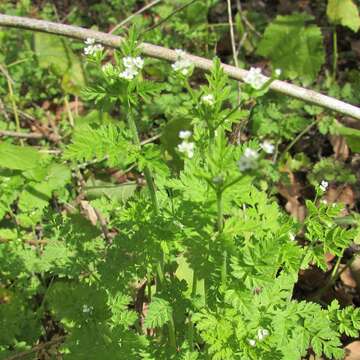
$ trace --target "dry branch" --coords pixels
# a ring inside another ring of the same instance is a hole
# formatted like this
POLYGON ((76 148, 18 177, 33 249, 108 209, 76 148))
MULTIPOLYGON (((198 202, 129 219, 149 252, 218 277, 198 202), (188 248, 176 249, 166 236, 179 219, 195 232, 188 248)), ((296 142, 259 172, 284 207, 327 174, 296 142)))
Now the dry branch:
MULTIPOLYGON (((79 27, 61 24, 40 20, 23 17, 11 16, 0 14, 0 26, 13 27, 50 33, 83 40, 90 37, 95 39, 98 43, 115 48, 119 46, 123 39, 121 37, 79 27)), ((283 94, 344 114, 360 120, 360 108, 355 106, 317 92, 300 87, 280 80, 276 80, 270 86, 271 89, 283 94)), ((174 50, 147 43, 141 43, 140 47, 143 53, 148 56, 173 62, 176 61, 176 54, 174 50)), ((243 80, 248 71, 237 68, 223 63, 224 71, 232 78, 236 80, 243 80)), ((199 68, 207 71, 211 69, 212 65, 212 61, 204 58, 188 54, 188 58, 193 61, 194 65, 199 68)))

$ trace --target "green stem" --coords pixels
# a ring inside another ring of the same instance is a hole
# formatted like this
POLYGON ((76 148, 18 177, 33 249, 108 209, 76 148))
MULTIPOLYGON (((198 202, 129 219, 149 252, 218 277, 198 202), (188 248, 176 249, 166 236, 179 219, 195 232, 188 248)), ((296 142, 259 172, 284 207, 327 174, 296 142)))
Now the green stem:
POLYGON ((171 347, 173 347, 176 352, 176 338, 175 325, 172 312, 169 315, 169 322, 168 326, 169 332, 169 339, 171 347))
POLYGON ((157 268, 157 272, 158 276, 159 284, 163 284, 165 279, 164 277, 163 268, 163 262, 161 261, 162 262, 158 262, 156 268, 157 268))
POLYGON ((222 196, 222 191, 217 191, 216 195, 217 197, 217 226, 219 233, 221 233, 223 229, 223 215, 222 196))
POLYGON ((151 274, 151 270, 148 266, 147 271, 147 285, 148 301, 150 304, 152 297, 152 295, 151 282, 152 278, 151 274))
MULTIPOLYGON (((222 191, 217 191, 217 225, 219 233, 220 234, 222 233, 223 229, 223 212, 222 195, 222 191)), ((225 289, 227 281, 227 251, 225 248, 223 251, 223 262, 221 270, 221 280, 223 288, 225 289)))
POLYGON ((337 74, 338 54, 337 35, 337 33, 336 26, 335 28, 334 26, 333 33, 333 79, 335 82, 337 74))
MULTIPOLYGON (((145 166, 144 171, 145 178, 147 183, 152 203, 155 214, 159 214, 159 208, 156 194, 156 190, 151 171, 147 166, 145 166)), ((127 114, 128 125, 132 134, 134 143, 140 148, 141 146, 140 138, 139 137, 138 132, 135 121, 133 117, 129 108, 128 109, 128 116, 127 114)))
POLYGON ((193 272, 192 287, 191 298, 194 298, 196 296, 197 288, 197 275, 195 270, 194 268, 193 272))
POLYGON ((189 337, 190 350, 193 351, 194 349, 194 327, 192 321, 192 314, 190 314, 189 317, 189 334, 188 339, 189 337))

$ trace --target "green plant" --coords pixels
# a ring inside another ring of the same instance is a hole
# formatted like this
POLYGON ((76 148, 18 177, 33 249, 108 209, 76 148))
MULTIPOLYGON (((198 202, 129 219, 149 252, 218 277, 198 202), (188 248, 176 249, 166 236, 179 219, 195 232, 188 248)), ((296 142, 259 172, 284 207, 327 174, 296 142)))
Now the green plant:
MULTIPOLYGON (((340 125, 322 109, 268 91, 272 82, 281 76, 297 78, 304 83, 314 82, 325 61, 324 40, 319 26, 312 23, 314 18, 306 14, 279 15, 267 24, 266 15, 252 11, 237 11, 236 28, 246 52, 239 55, 244 63, 253 52, 270 59, 273 70, 268 80, 257 67, 251 69, 238 89, 226 76, 218 58, 214 59, 211 72, 204 77, 193 65, 187 53, 178 49, 176 62, 172 66, 141 57, 138 45, 142 39, 175 48, 184 46, 196 54, 212 54, 219 37, 230 25, 207 21, 224 4, 216 1, 164 1, 149 12, 153 16, 136 17, 131 31, 118 30, 127 38, 119 50, 106 50, 92 39, 86 40, 83 63, 77 52, 81 47, 67 40, 44 34, 20 36, 12 31, 1 31, 0 62, 11 77, 0 77, 0 94, 4 95, 5 111, 0 107, 0 129, 12 130, 43 122, 60 131, 60 136, 26 140, 0 139, 0 360, 24 351, 30 358, 38 347, 49 356, 72 359, 216 359, 274 359, 299 360, 311 354, 332 359, 343 358, 342 339, 358 338, 360 327, 359 310, 350 306, 342 307, 336 302, 322 303, 321 290, 310 300, 298 296, 296 290, 300 273, 313 267, 328 272, 327 254, 335 255, 335 264, 324 289, 333 286, 340 275, 339 266, 346 251, 358 237, 358 232, 346 220, 338 219, 344 207, 320 201, 329 182, 356 184, 356 175, 343 163, 328 157, 320 159, 303 149, 292 156, 289 152, 298 141, 317 125, 321 135, 343 134, 353 151, 357 151, 358 132, 340 125), (284 167, 293 172, 310 169, 306 179, 315 190, 315 198, 305 200, 307 215, 301 224, 282 209, 274 195, 284 167), (78 103, 80 97, 84 110, 79 117, 68 102, 78 103), (66 121, 50 119, 52 112, 66 113, 66 121), (9 106, 15 114, 23 108, 21 122, 13 121, 9 106), (255 33, 265 28, 263 38, 255 33), (241 134, 234 140, 235 129, 241 134), (31 114, 31 125, 25 122, 31 114)), ((82 8, 79 1, 66 16, 69 22, 84 25, 96 24, 107 29, 132 12, 142 2, 110 0, 82 8)), ((349 81, 343 85, 326 75, 324 86, 334 95, 356 102, 358 85, 357 72, 346 72, 349 81)), ((347 17, 346 9, 355 7, 351 0, 343 2, 328 1, 329 21, 356 30, 357 16, 347 17)), ((31 3, 23 0, 16 5, 6 1, 0 10, 22 15, 31 11, 31 3)), ((40 15, 53 20, 59 15, 48 1, 40 15)))
MULTIPOLYGON (((88 59, 99 70, 95 82, 83 90, 83 97, 97 105, 101 114, 110 109, 119 109, 118 121, 95 113, 89 124, 77 125, 71 140, 58 160, 28 147, 17 146, 6 142, 1 144, 0 160, 2 188, 0 214, 4 225, 0 233, 1 280, 1 335, 2 359, 15 349, 25 348, 42 333, 41 319, 49 314, 65 336, 60 351, 65 358, 80 359, 116 358, 142 359, 301 359, 310 348, 319 356, 342 358, 340 337, 343 332, 353 337, 358 335, 359 325, 357 313, 348 308, 341 310, 334 303, 328 310, 315 303, 295 300, 292 295, 299 270, 307 268, 311 260, 324 268, 324 256, 328 251, 340 256, 356 234, 336 224, 334 220, 341 209, 308 201, 309 214, 305 222, 307 245, 301 247, 292 237, 300 227, 260 190, 267 169, 271 166, 274 147, 270 142, 260 143, 255 139, 238 146, 229 143, 226 132, 249 115, 244 106, 251 99, 261 100, 272 80, 265 82, 257 72, 242 88, 241 108, 230 109, 224 106, 231 91, 219 62, 216 58, 206 84, 195 90, 188 81, 192 68, 185 52, 178 52, 178 60, 167 86, 144 79, 141 73, 146 64, 139 54, 136 31, 132 30, 120 51, 116 51, 114 63, 103 64, 105 56, 103 49, 88 41, 88 59), (183 115, 191 120, 178 129, 178 141, 159 144, 142 142, 141 108, 166 90, 167 97, 176 97, 180 88, 188 90, 183 115), (105 171, 114 166, 126 174, 131 169, 145 178, 146 186, 130 193, 126 198, 115 197, 104 190, 93 195, 90 206, 97 215, 93 224, 77 211, 59 212, 75 195, 74 182, 78 178, 86 188, 103 180, 93 169, 105 171), (30 312, 34 294, 40 294, 42 301, 30 312), (119 229, 110 237, 104 226, 119 229), (179 161, 173 163, 165 156, 171 152, 179 161), (14 287, 10 284, 16 276, 18 284, 14 287), (68 165, 74 170, 71 178, 68 165)), ((262 135, 284 136, 279 125, 271 130, 258 128, 262 135)), ((282 120, 276 105, 268 107, 277 119, 282 120)))

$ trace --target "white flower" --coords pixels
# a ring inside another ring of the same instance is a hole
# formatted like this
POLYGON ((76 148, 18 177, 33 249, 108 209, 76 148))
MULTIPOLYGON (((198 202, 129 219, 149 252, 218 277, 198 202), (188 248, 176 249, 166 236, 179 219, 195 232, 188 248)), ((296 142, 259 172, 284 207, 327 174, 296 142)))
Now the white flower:
POLYGON ((133 59, 133 63, 137 68, 142 69, 144 65, 144 61, 141 57, 137 56, 137 57, 133 59))
POLYGON ((205 104, 211 106, 213 106, 215 101, 215 99, 213 95, 211 94, 207 94, 209 95, 204 95, 201 97, 201 101, 205 104))
POLYGON ((119 74, 119 77, 124 79, 127 80, 132 80, 138 73, 137 71, 131 68, 126 68, 124 71, 119 74))
POLYGON ((94 45, 95 43, 95 39, 91 38, 87 38, 85 41, 85 44, 88 45, 94 45))
POLYGON ((250 346, 255 347, 256 345, 256 340, 252 339, 248 339, 248 342, 250 346))
POLYGON ((256 160, 259 156, 259 154, 254 150, 250 148, 246 148, 244 152, 244 156, 247 158, 252 160, 256 160))
POLYGON ((85 45, 87 45, 84 49, 84 54, 87 55, 93 55, 100 51, 101 51, 104 49, 102 45, 98 44, 95 44, 95 39, 91 38, 87 38, 85 41, 85 45))
POLYGON ((183 130, 179 132, 179 138, 183 139, 187 139, 191 137, 192 133, 192 132, 187 130, 183 130))
POLYGON ((258 329, 258 332, 257 337, 259 341, 263 341, 267 336, 269 336, 270 333, 269 332, 267 329, 263 329, 262 328, 258 329))
POLYGON ((243 171, 255 168, 256 166, 256 160, 258 159, 259 155, 255 150, 248 148, 246 148, 243 155, 238 162, 238 164, 240 171, 243 171))
POLYGON ((122 58, 125 69, 118 75, 122 78, 127 80, 131 80, 136 76, 139 74, 138 69, 142 69, 144 64, 144 60, 140 57, 139 56, 135 58, 134 58, 130 56, 129 56, 122 58))
POLYGON ((254 89, 258 90, 266 83, 268 79, 263 75, 262 76, 261 70, 262 69, 258 68, 251 67, 247 74, 246 74, 243 81, 251 85, 254 89))
POLYGON ((184 58, 186 56, 186 52, 181 49, 175 49, 175 52, 178 60, 179 59, 184 58))
POLYGON ((275 72, 276 76, 280 76, 282 74, 282 70, 278 68, 275 70, 275 72))
POLYGON ((289 235, 289 237, 291 241, 295 241, 295 235, 294 234, 290 232, 289 235))
POLYGON ((188 59, 186 58, 186 54, 183 50, 179 49, 175 49, 176 55, 176 61, 175 63, 171 65, 174 71, 179 72, 184 75, 187 75, 189 72, 192 65, 192 62, 188 59))
POLYGON ((178 145, 178 149, 180 152, 185 154, 188 158, 192 158, 194 154, 194 150, 195 144, 192 142, 183 141, 183 142, 178 145))
POLYGON ((260 145, 264 152, 268 154, 273 154, 275 147, 272 143, 267 140, 266 140, 260 145))
MULTIPOLYGON (((100 52, 104 50, 103 46, 100 44, 91 44, 84 48, 84 54, 87 55, 94 55, 98 52, 100 52)), ((91 41, 94 39, 87 39, 91 41)))
POLYGON ((325 192, 327 190, 328 186, 329 185, 327 181, 323 180, 320 185, 320 189, 325 192))
POLYGON ((93 306, 89 306, 86 304, 84 304, 82 308, 83 313, 90 313, 94 310, 93 306))

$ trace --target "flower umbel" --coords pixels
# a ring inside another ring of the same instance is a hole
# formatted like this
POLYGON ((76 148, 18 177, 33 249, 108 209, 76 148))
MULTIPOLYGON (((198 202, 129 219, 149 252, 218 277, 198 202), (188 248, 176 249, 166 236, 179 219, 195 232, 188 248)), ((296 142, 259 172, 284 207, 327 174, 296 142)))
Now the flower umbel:
POLYGON ((263 151, 268 154, 273 154, 274 152, 275 147, 272 143, 267 140, 266 140, 260 145, 263 151))
POLYGON ((246 148, 243 155, 238 162, 238 164, 240 171, 246 171, 244 170, 254 169, 257 165, 256 160, 258 159, 259 155, 256 151, 250 148, 246 148))
POLYGON ((82 308, 83 313, 88 313, 88 314, 92 312, 94 309, 94 307, 90 305, 90 306, 86 304, 84 304, 82 308))
POLYGON ((186 54, 183 50, 179 49, 175 49, 176 55, 176 62, 171 65, 174 71, 179 72, 183 75, 188 75, 191 67, 192 65, 192 61, 186 58, 186 54))
POLYGON ((213 95, 211 94, 207 94, 209 95, 204 95, 201 97, 201 101, 205 104, 211 107, 214 105, 215 101, 215 99, 213 95))
POLYGON ((178 145, 178 149, 180 152, 185 154, 188 158, 192 158, 194 154, 194 150, 195 144, 192 142, 183 141, 183 142, 178 145))
POLYGON ((103 46, 100 44, 95 44, 95 39, 91 38, 87 38, 85 41, 86 46, 87 45, 84 49, 84 54, 90 56, 94 55, 99 52, 104 50, 103 46))
POLYGON ((247 83, 251 85, 254 89, 258 90, 262 88, 265 83, 266 83, 268 79, 261 73, 261 68, 257 68, 251 67, 247 74, 245 76, 243 80, 247 83))
POLYGON ((192 133, 191 131, 187 130, 183 130, 179 132, 179 139, 180 137, 183 141, 178 145, 178 151, 185 154, 188 158, 192 158, 194 154, 194 151, 195 145, 193 142, 189 142, 188 139, 191 137, 192 133))
POLYGON ((252 339, 248 339, 248 342, 250 346, 255 347, 256 345, 256 340, 252 339))
POLYGON ((143 67, 144 63, 144 60, 140 57, 132 57, 128 56, 124 58, 123 59, 123 63, 125 68, 121 73, 120 71, 119 77, 124 79, 127 80, 131 80, 137 76, 139 72, 143 67))
POLYGON ((264 339, 270 335, 269 331, 266 329, 259 328, 258 330, 257 337, 259 341, 263 341, 264 339))
POLYGON ((327 190, 329 183, 327 181, 323 180, 320 185, 320 189, 324 192, 327 190))
POLYGON ((191 137, 192 133, 192 132, 187 130, 183 130, 179 132, 179 138, 183 139, 187 139, 191 137))

